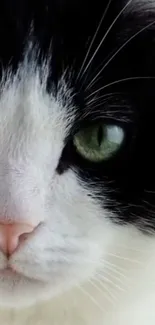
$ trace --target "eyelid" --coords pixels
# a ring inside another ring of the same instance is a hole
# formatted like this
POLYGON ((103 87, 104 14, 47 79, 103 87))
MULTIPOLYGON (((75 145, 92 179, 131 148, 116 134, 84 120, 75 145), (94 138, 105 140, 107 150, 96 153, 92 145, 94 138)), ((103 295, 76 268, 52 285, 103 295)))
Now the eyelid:
POLYGON ((108 126, 114 126, 119 127, 123 129, 124 129, 124 125, 121 124, 124 124, 119 121, 117 121, 110 119, 105 119, 104 117, 104 119, 88 120, 82 121, 82 123, 79 123, 75 126, 73 128, 70 134, 71 134, 72 138, 73 137, 79 132, 84 130, 88 130, 86 129, 93 127, 91 128, 95 127, 100 124, 100 125, 104 125, 105 127, 108 126))

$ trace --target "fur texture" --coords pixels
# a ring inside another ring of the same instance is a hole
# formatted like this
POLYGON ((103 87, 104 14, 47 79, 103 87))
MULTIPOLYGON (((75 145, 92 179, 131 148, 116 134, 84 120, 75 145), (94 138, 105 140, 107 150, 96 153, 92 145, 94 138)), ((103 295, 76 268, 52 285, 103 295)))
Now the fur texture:
POLYGON ((13 276, 4 274, 0 271, 0 321, 4 325, 90 325, 145 325, 154 325, 155 321, 154 303, 155 299, 155 203, 154 143, 155 71, 154 59, 155 19, 155 6, 153 0, 113 0, 98 1, 42 0, 38 2, 34 0, 6 0, 0 2, 0 74, 1 78, 0 91, 0 222, 24 222, 39 225, 32 235, 27 236, 9 260, 0 251, 0 270, 8 266, 12 266, 18 273, 13 276), (97 164, 84 160, 76 151, 73 142, 73 137, 77 131, 98 121, 121 126, 126 138, 117 154, 107 161, 97 164))

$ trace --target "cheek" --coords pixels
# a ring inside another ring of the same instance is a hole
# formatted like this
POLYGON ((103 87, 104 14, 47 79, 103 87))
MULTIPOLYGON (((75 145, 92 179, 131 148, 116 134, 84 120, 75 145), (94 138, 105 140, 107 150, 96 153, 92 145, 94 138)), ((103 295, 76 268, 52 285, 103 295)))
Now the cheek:
POLYGON ((58 270, 64 277, 69 273, 72 278, 71 272, 74 268, 74 273, 84 275, 86 269, 88 274, 93 272, 100 264, 101 259, 104 258, 108 250, 108 247, 113 240, 115 228, 109 220, 107 212, 102 208, 96 199, 91 198, 89 190, 84 188, 77 178, 76 174, 69 170, 68 172, 55 180, 52 193, 52 199, 48 208, 49 213, 44 222, 32 238, 25 242, 24 246, 13 256, 12 262, 22 272, 26 272, 26 275, 37 277, 37 279, 50 279, 52 273, 56 277, 55 270, 58 270))
MULTIPOLYGON (((75 172, 72 170, 68 170, 68 171, 55 179, 54 189, 52 203, 50 205, 51 217, 47 222, 52 233, 52 238, 60 238, 61 236, 77 240, 77 242, 79 238, 79 246, 82 245, 82 240, 85 241, 86 240, 92 243, 102 246, 111 240, 112 234, 114 230, 114 227, 109 218, 109 213, 103 208, 104 196, 103 198, 102 207, 97 198, 93 197, 94 195, 88 187, 87 189, 87 184, 82 183, 75 172)), ((83 241, 83 250, 85 246, 83 241)))
POLYGON ((90 196, 90 191, 79 181, 78 177, 74 171, 68 170, 67 172, 55 178, 55 182, 53 186, 52 195, 52 200, 49 204, 48 210, 49 209, 52 216, 47 221, 52 227, 56 227, 57 231, 61 233, 64 232, 69 235, 84 235, 89 234, 89 230, 94 226, 100 223, 100 216, 102 211, 95 199, 93 200, 90 196))

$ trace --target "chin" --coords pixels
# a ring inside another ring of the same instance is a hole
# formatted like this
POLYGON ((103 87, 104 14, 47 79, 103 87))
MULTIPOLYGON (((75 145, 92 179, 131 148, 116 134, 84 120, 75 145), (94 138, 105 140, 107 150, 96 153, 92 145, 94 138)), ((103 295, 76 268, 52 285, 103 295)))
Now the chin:
POLYGON ((62 271, 52 272, 51 270, 51 275, 50 280, 41 280, 35 279, 21 273, 16 272, 9 269, 9 270, 0 271, 0 307, 17 309, 29 307, 42 302, 52 299, 57 296, 61 295, 73 287, 75 287, 87 280, 87 277, 89 277, 95 272, 90 266, 90 269, 81 270, 73 267, 71 267, 63 273, 62 271))
POLYGON ((14 274, 9 273, 11 274, 4 274, 0 276, 0 307, 11 308, 16 308, 28 307, 36 303, 36 302, 48 299, 50 297, 49 288, 49 284, 36 280, 32 279, 20 274, 14 274))
POLYGON ((6 275, 0 278, 0 307, 10 308, 17 309, 29 307, 37 303, 51 299, 57 295, 60 294, 61 290, 60 286, 52 285, 52 283, 46 282, 41 281, 28 278, 23 275, 16 274, 13 275, 9 274, 11 275, 6 275))

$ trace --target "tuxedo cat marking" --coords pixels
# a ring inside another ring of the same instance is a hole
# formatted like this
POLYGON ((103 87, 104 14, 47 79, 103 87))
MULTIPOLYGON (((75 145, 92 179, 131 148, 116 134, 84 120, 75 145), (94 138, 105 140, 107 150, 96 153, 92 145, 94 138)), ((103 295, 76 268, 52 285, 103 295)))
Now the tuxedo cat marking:
POLYGON ((155 160, 154 155, 155 59, 155 5, 153 0, 110 0, 98 1, 42 0, 38 2, 34 0, 1 0, 0 7, 0 322, 4 325, 66 325, 132 325, 153 325, 155 321, 154 303, 155 299, 155 160))

